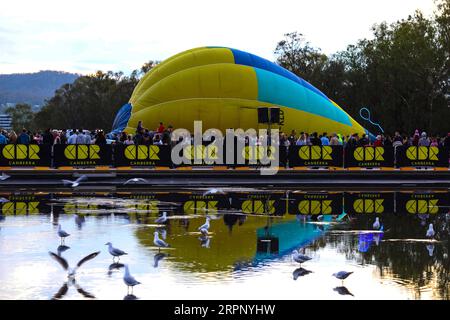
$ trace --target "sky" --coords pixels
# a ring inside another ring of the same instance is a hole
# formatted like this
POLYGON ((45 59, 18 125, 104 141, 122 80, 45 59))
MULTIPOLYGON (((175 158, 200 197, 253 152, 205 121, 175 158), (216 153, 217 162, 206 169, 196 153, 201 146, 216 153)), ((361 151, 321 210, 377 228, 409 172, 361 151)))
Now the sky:
POLYGON ((342 50, 359 39, 371 37, 371 26, 382 21, 392 22, 406 17, 418 8, 427 15, 432 14, 434 7, 433 0, 263 0, 256 1, 234 0, 174 0, 152 1, 129 0, 125 1, 83 0, 72 1, 40 0, 1 0, 0 5, 0 74, 46 70, 56 70, 86 74, 101 70, 123 71, 126 75, 149 60, 163 60, 179 52, 199 46, 225 46, 247 51, 273 61, 275 57, 273 53, 278 41, 282 40, 285 33, 299 31, 314 46, 329 54, 342 50))

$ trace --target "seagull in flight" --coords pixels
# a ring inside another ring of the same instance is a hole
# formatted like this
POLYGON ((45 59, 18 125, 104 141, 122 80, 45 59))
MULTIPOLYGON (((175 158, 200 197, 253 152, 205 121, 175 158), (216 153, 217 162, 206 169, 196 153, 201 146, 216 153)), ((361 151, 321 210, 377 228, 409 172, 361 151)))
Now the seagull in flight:
POLYGON ((113 256, 113 263, 116 256, 117 258, 118 256, 118 261, 120 260, 120 256, 125 255, 127 255, 127 253, 117 248, 115 248, 113 247, 111 242, 108 242, 104 245, 108 245, 108 249, 109 253, 113 256))
POLYGON ((85 175, 83 175, 74 181, 70 180, 67 180, 63 179, 62 181, 64 186, 69 186, 69 185, 73 188, 78 187, 81 183, 82 182, 87 180, 89 178, 85 175))
POLYGON ((154 233, 154 239, 153 243, 159 248, 159 253, 161 247, 169 247, 169 245, 163 240, 159 238, 159 234, 156 230, 154 233))
POLYGON ((58 262, 64 269, 64 270, 68 271, 68 278, 74 278, 76 274, 77 269, 83 264, 88 261, 94 259, 99 253, 100 255, 100 251, 89 254, 78 262, 75 268, 70 268, 70 267, 66 259, 52 252, 49 252, 50 256, 58 262))
POLYGON ((124 185, 134 183, 143 183, 147 184, 149 182, 145 179, 141 178, 133 178, 128 180, 122 185, 124 185))
POLYGON ((3 171, 2 174, 0 176, 0 181, 4 181, 10 178, 12 176, 5 174, 3 171))
POLYGON ((211 195, 216 194, 223 194, 221 195, 227 194, 221 189, 216 188, 212 188, 203 193, 203 196, 211 195))
POLYGON ((142 284, 134 278, 130 273, 129 268, 127 264, 125 264, 125 270, 123 279, 125 284, 127 285, 127 294, 129 294, 129 289, 131 286, 131 294, 133 293, 133 289, 135 285, 142 284))
POLYGON ((62 225, 58 224, 58 229, 57 233, 60 238, 61 238, 61 244, 62 246, 65 242, 65 238, 71 235, 66 232, 67 231, 62 230, 61 226, 62 225))

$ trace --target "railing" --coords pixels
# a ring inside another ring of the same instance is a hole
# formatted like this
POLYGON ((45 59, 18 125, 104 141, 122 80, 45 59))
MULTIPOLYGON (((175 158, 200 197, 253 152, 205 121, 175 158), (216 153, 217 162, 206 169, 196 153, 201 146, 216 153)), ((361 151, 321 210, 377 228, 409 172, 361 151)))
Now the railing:
POLYGON ((244 146, 242 150, 235 147, 231 155, 225 150, 211 144, 194 147, 189 145, 182 148, 178 146, 172 148, 166 145, 37 145, 7 144, 0 146, 0 167, 48 167, 52 168, 75 167, 132 167, 151 168, 160 167, 173 168, 191 166, 231 168, 243 166, 266 166, 270 164, 278 163, 280 167, 290 168, 369 169, 384 168, 388 169, 401 168, 434 168, 448 170, 449 166, 449 149, 441 147, 370 147, 358 147, 354 148, 338 146, 300 146, 280 147, 278 154, 273 146, 244 146), (173 161, 174 156, 178 156, 179 162, 173 161))

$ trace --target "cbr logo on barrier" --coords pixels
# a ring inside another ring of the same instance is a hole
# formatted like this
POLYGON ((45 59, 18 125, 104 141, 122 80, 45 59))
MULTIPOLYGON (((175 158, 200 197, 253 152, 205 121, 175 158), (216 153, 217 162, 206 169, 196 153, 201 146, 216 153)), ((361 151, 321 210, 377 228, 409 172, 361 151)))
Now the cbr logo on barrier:
POLYGON ((394 156, 392 147, 375 147, 367 146, 369 147, 346 148, 345 157, 345 167, 364 167, 368 168, 375 167, 394 167, 394 156))
POLYGON ((394 209, 394 193, 345 193, 345 212, 352 214, 372 214, 393 213, 394 209))
POLYGON ((148 146, 144 145, 130 145, 125 148, 124 153, 125 157, 130 160, 160 160, 158 154, 160 150, 158 146, 156 145, 152 145, 148 146))
POLYGON ((72 160, 87 160, 85 159, 93 160, 100 159, 100 155, 99 154, 100 150, 100 146, 96 145, 69 145, 65 148, 64 153, 64 155, 67 159, 72 160))
POLYGON ((428 193, 401 193, 401 192, 397 194, 397 210, 400 212, 405 212, 409 214, 431 214, 448 213, 449 194, 444 192, 428 193))
POLYGON ((448 167, 448 159, 444 148, 419 146, 421 147, 414 146, 406 148, 405 147, 397 148, 397 164, 399 167, 406 166, 414 166, 419 167, 423 166, 438 167, 448 167))
POLYGON ((300 166, 326 166, 341 167, 343 162, 342 151, 342 146, 289 146, 289 162, 291 167, 300 166))
POLYGON ((195 159, 201 159, 203 164, 212 164, 216 163, 221 158, 219 155, 219 146, 212 144, 208 145, 196 145, 198 146, 191 145, 183 148, 183 157, 187 159, 193 164, 195 159))
POLYGON ((266 158, 270 160, 275 160, 276 150, 276 148, 272 146, 265 147, 263 146, 245 146, 245 147, 242 151, 242 157, 247 161, 256 161, 261 160, 266 158))
POLYGON ((123 145, 115 145, 114 150, 115 166, 153 166, 162 165, 169 166, 171 165, 170 158, 170 146, 164 145, 131 145, 127 146, 123 145))
POLYGON ((112 152, 111 145, 77 145, 74 144, 70 145, 54 145, 54 159, 56 167, 63 166, 86 166, 107 165, 111 165, 112 159, 112 152))
POLYGON ((8 144, 2 146, 0 161, 0 165, 7 166, 51 166, 51 158, 50 145, 38 145, 32 144, 28 145, 18 144, 8 144))
POLYGON ((309 215, 332 214, 342 214, 342 194, 334 193, 326 193, 308 194, 304 194, 296 194, 292 195, 293 199, 289 199, 289 213, 294 214, 309 215))

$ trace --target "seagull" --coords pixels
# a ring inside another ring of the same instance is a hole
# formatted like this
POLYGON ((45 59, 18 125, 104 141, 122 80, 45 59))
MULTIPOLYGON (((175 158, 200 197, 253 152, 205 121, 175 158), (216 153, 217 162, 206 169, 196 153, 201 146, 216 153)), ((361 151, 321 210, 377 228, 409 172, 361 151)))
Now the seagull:
POLYGON ((65 231, 61 229, 61 225, 59 224, 58 224, 58 231, 57 233, 58 235, 61 239, 61 245, 65 243, 65 238, 67 237, 71 235, 69 234, 65 231))
POLYGON ((69 185, 73 188, 74 188, 79 186, 81 182, 86 181, 88 179, 86 175, 83 175, 74 181, 70 180, 67 180, 63 179, 62 181, 64 185, 65 186, 69 185))
POLYGON ((426 237, 431 239, 434 238, 435 234, 434 227, 433 229, 433 224, 429 224, 429 227, 426 233, 426 237))
POLYGON ((293 279, 296 280, 300 277, 304 276, 310 273, 312 273, 312 271, 305 269, 301 267, 296 269, 295 269, 293 273, 293 279))
POLYGON ((342 280, 342 282, 349 276, 354 272, 340 271, 338 272, 333 274, 333 276, 337 278, 338 279, 342 280))
POLYGON ((341 295, 349 295, 354 296, 346 287, 342 286, 338 287, 337 287, 333 289, 333 290, 337 292, 341 295))
POLYGON ((376 217, 375 222, 373 224, 373 229, 374 229, 378 230, 380 227, 380 222, 378 217, 376 217))
POLYGON ((324 219, 323 215, 319 215, 318 217, 317 215, 317 221, 323 221, 323 217, 324 219))
POLYGON ((159 252, 161 247, 169 247, 169 245, 164 241, 160 239, 159 238, 159 234, 156 230, 154 233, 154 239, 153 243, 159 248, 159 252))
POLYGON ((167 216, 167 212, 164 211, 162 215, 163 216, 158 217, 155 221, 155 223, 159 224, 163 224, 168 220, 167 216))
POLYGON ((293 260, 301 264, 312 259, 312 258, 305 255, 301 254, 296 250, 295 249, 292 253, 292 256, 293 260))
POLYGON ((206 216, 206 220, 204 224, 199 227, 198 229, 202 234, 207 235, 208 233, 208 231, 210 227, 210 222, 211 218, 208 216, 206 216))
POLYGON ((108 245, 108 249, 109 253, 113 256, 113 263, 116 256, 117 258, 118 256, 118 261, 120 260, 120 256, 125 255, 127 255, 127 253, 117 248, 115 248, 113 247, 111 242, 108 242, 104 245, 108 245))
POLYGON ((63 258, 52 252, 49 252, 50 256, 58 262, 64 269, 68 271, 68 278, 74 278, 77 270, 81 265, 90 260, 96 257, 100 252, 100 251, 89 254, 78 262, 75 268, 70 268, 68 263, 67 260, 63 258))
POLYGON ((212 188, 203 193, 203 196, 211 195, 216 194, 222 194, 222 195, 226 194, 222 189, 212 188))
POLYGON ((141 178, 133 178, 128 180, 122 185, 124 185, 132 183, 147 183, 149 182, 145 179, 141 178))
POLYGON ((0 176, 0 181, 4 181, 10 178, 11 176, 8 175, 3 172, 2 173, 0 176))
POLYGON ((128 265, 126 263, 125 266, 125 270, 123 279, 125 284, 127 285, 127 292, 129 295, 129 287, 131 287, 132 288, 131 293, 132 295, 134 286, 140 284, 140 282, 138 281, 130 274, 128 265))
POLYGON ((0 203, 4 203, 9 202, 11 201, 3 197, 0 197, 0 203))

